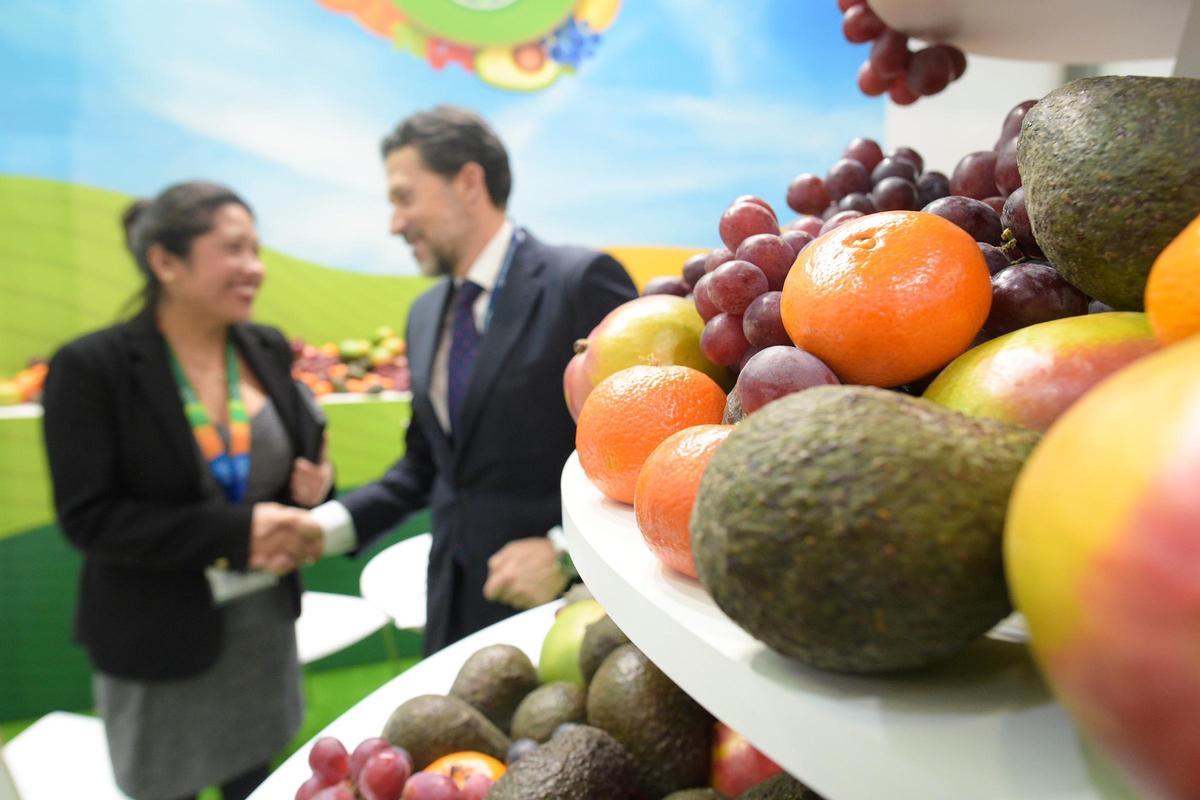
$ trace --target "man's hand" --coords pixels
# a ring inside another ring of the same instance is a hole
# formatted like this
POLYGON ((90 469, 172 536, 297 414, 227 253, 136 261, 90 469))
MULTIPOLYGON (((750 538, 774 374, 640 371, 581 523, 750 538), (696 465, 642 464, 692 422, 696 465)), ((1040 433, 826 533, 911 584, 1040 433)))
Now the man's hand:
POLYGON ((249 567, 257 569, 265 569, 279 575, 287 574, 303 564, 311 563, 321 556, 324 546, 322 530, 306 511, 274 503, 255 503, 252 516, 249 567))
POLYGON ((530 608, 552 600, 560 594, 569 582, 557 565, 553 545, 546 537, 530 537, 509 542, 489 559, 489 576, 483 588, 484 597, 489 600, 506 604, 518 608, 530 608))

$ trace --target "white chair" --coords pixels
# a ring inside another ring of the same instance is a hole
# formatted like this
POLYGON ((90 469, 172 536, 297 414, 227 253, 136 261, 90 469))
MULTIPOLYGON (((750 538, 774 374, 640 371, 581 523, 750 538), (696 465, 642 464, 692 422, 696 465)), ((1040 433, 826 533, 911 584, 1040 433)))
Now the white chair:
POLYGON ((360 592, 363 598, 388 615, 396 626, 401 629, 420 630, 424 628, 426 617, 426 574, 432 538, 431 534, 425 533, 399 542, 376 554, 365 566, 360 575, 360 592))
POLYGON ((4 748, 3 755, 19 797, 23 800, 64 800, 68 798, 86 798, 90 800, 128 800, 115 783, 102 722, 96 718, 67 712, 55 711, 44 716, 15 737, 4 748))
POLYGON ((330 655, 364 639, 388 624, 388 616, 371 603, 362 598, 349 595, 312 591, 304 591, 301 598, 302 603, 301 614, 296 623, 298 653, 301 664, 307 664, 330 655))

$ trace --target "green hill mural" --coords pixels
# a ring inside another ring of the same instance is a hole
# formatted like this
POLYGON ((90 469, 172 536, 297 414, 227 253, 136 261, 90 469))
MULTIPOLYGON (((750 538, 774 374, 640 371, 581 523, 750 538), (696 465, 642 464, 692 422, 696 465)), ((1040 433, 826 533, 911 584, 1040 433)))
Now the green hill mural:
MULTIPOLYGON (((132 198, 104 189, 42 179, 0 175, 0 375, 15 373, 32 357, 47 357, 62 343, 84 332, 112 323, 141 284, 124 244, 118 218, 132 198)), ((418 277, 365 275, 328 268, 264 247, 263 258, 269 276, 256 305, 256 319, 313 342, 366 337, 384 323, 402 332, 410 302, 430 285, 430 280, 418 277)))

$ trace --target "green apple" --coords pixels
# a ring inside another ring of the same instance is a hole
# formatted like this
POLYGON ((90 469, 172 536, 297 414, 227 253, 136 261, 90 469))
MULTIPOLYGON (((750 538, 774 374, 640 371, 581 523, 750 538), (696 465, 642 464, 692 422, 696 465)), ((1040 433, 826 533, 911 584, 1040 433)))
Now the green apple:
POLYGON ((564 681, 586 686, 579 663, 579 652, 587 627, 605 616, 605 611, 596 600, 584 600, 566 606, 559 612, 543 642, 538 665, 539 676, 542 683, 564 681))

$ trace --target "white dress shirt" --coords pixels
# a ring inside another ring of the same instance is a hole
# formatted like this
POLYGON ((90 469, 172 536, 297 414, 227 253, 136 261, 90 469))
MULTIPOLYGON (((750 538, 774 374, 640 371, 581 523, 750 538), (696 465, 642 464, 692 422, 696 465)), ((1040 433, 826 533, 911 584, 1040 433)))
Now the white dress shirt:
MULTIPOLYGON (((472 263, 465 277, 483 288, 472 307, 477 329, 481 336, 485 333, 489 306, 499 274, 513 236, 514 226, 507 218, 472 263)), ((342 554, 351 550, 357 545, 357 536, 351 516, 345 506, 336 500, 331 500, 312 509, 311 514, 324 533, 324 555, 342 554)), ((430 378, 429 399, 443 431, 450 433, 450 424, 448 406, 448 362, 452 335, 453 315, 447 312, 444 317, 430 378)), ((455 279, 455 289, 461 284, 462 279, 455 279)))

